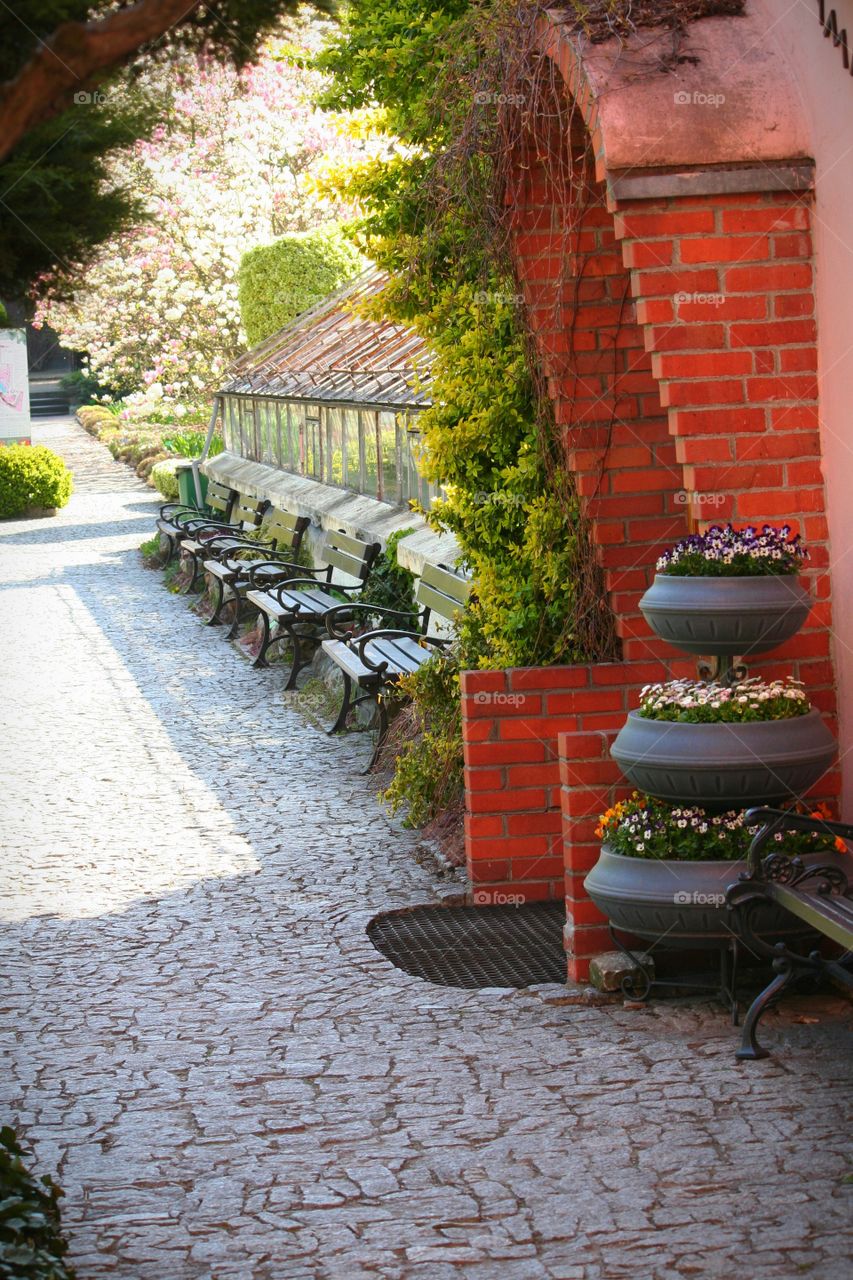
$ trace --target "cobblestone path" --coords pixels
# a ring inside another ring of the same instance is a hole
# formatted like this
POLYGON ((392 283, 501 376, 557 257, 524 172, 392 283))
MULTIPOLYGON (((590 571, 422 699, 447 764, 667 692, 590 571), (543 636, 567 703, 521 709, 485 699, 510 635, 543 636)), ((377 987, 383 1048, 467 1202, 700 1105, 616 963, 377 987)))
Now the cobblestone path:
POLYGON ((57 1171, 67 1191, 63 1214, 80 1280, 362 1280, 612 1280, 699 1276, 846 1278, 852 1187, 845 1183, 846 1014, 839 1002, 793 1004, 769 1020, 766 1034, 785 1049, 766 1063, 736 1065, 726 1017, 709 1004, 668 1004, 644 1012, 559 1005, 556 990, 485 994, 436 988, 394 970, 365 939, 365 924, 377 910, 431 899, 436 878, 411 836, 388 823, 354 764, 352 740, 329 741, 281 703, 279 672, 257 673, 142 568, 135 548, 152 530, 153 497, 74 424, 56 419, 35 434, 63 452, 76 470, 77 492, 59 519, 1 525, 3 748, 2 1116, 19 1126, 43 1171, 57 1171))

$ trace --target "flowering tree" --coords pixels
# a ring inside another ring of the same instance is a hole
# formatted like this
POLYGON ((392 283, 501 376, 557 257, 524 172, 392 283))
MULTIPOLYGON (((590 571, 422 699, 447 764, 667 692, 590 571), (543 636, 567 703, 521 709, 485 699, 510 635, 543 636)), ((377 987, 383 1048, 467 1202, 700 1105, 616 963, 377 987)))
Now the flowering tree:
MULTIPOLYGON (((356 144, 311 104, 318 77, 300 67, 295 48, 279 39, 266 44, 258 61, 243 70, 194 57, 151 69, 143 91, 163 95, 163 119, 149 141, 141 141, 114 160, 115 181, 130 184, 143 197, 149 221, 106 244, 70 301, 41 303, 37 320, 49 321, 69 347, 88 352, 90 372, 104 384, 122 392, 142 410, 159 401, 180 413, 187 405, 201 402, 219 383, 226 368, 244 344, 237 297, 237 271, 244 252, 290 231, 298 231, 341 217, 343 207, 314 190, 311 174, 332 155, 345 158, 356 144)), ((317 38, 317 25, 299 27, 299 46, 303 53, 317 38)))

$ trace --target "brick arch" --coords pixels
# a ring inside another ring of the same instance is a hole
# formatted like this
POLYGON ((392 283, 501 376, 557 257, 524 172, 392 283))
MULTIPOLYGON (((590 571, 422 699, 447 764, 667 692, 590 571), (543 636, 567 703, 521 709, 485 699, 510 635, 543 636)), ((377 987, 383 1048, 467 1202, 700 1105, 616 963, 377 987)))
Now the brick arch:
MULTIPOLYGON (((562 27, 542 22, 539 37, 576 106, 574 127, 564 142, 575 189, 585 194, 577 215, 565 226, 553 165, 531 146, 513 193, 515 258, 538 351, 601 565, 622 648, 622 661, 592 666, 466 674, 463 681, 468 870, 479 897, 521 892, 528 898, 566 895, 570 974, 584 978, 590 956, 609 945, 603 922, 582 889, 583 876, 596 859, 595 817, 619 792, 621 778, 609 758, 609 744, 644 682, 695 672, 695 666, 651 634, 637 607, 661 547, 704 521, 790 521, 804 533, 812 552, 808 575, 816 603, 802 633, 752 669, 801 678, 832 725, 836 708, 830 645, 829 554, 818 423, 812 248, 812 170, 782 75, 770 85, 760 59, 750 83, 752 117, 768 123, 758 142, 740 150, 736 121, 745 104, 736 102, 708 136, 686 116, 659 150, 632 151, 626 121, 643 133, 643 110, 672 108, 674 91, 687 96, 713 72, 722 78, 748 33, 727 18, 703 29, 703 66, 688 63, 679 77, 636 79, 636 60, 626 71, 621 56, 585 50, 562 27)), ((820 783, 823 797, 838 793, 835 773, 820 783)))

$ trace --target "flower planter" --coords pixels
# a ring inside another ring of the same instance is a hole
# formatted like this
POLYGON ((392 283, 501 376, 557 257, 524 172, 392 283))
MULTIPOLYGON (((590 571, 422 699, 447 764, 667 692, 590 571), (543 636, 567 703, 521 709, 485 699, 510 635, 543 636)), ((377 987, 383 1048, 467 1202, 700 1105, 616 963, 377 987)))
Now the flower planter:
MULTIPOLYGON (((744 861, 687 861, 632 858, 612 852, 605 842, 597 863, 585 878, 584 885, 589 897, 615 928, 648 940, 665 941, 667 946, 711 947, 731 940, 733 933, 725 902, 726 889, 736 881, 746 865, 744 861)), ((768 903, 756 912, 755 932, 779 939, 806 931, 802 923, 780 908, 768 903)), ((850 856, 828 851, 805 855, 801 861, 850 869, 850 856)))
POLYGON ((734 577, 686 577, 668 574, 657 574, 640 602, 640 608, 647 622, 656 634, 683 651, 704 655, 750 656, 770 650, 797 633, 808 615, 811 603, 808 591, 795 574, 734 577))
POLYGON ((714 812, 786 800, 804 794, 820 778, 836 756, 836 741, 815 709, 803 715, 779 720, 732 723, 687 723, 648 719, 632 710, 610 751, 629 781, 642 792, 670 802, 697 805, 714 812))

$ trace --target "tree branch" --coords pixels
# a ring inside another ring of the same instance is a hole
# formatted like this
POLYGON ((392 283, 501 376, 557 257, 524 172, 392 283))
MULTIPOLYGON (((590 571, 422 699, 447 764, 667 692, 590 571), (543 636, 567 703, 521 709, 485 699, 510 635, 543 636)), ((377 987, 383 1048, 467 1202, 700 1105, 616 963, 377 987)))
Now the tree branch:
POLYGON ((0 162, 8 156, 31 128, 66 109, 72 103, 74 94, 97 84, 110 70, 127 62, 139 48, 180 24, 201 4, 203 0, 139 0, 132 7, 111 12, 101 19, 85 23, 65 22, 46 41, 42 41, 15 78, 0 87, 0 162))

